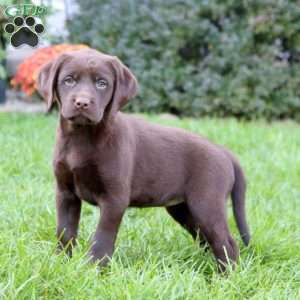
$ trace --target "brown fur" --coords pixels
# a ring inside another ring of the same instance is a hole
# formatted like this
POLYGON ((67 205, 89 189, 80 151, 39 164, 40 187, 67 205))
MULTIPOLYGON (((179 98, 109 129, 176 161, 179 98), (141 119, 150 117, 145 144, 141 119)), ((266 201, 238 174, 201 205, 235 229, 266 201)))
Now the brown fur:
POLYGON ((232 193, 234 214, 244 243, 248 244, 250 238, 245 217, 245 181, 243 173, 236 159, 226 150, 197 135, 179 129, 152 124, 137 118, 118 112, 137 92, 137 82, 130 70, 114 57, 89 49, 65 54, 43 67, 39 74, 38 83, 40 92, 47 101, 50 110, 56 100, 60 111, 60 116, 53 164, 56 180, 57 226, 57 232, 62 248, 75 243, 80 215, 81 203, 83 199, 92 204, 100 207, 101 217, 94 236, 91 254, 93 261, 100 260, 103 265, 112 256, 116 237, 120 223, 127 207, 165 206, 170 215, 196 238, 199 233, 200 241, 207 241, 221 266, 230 260, 235 262, 238 257, 238 249, 229 231, 226 215, 225 200, 232 193))

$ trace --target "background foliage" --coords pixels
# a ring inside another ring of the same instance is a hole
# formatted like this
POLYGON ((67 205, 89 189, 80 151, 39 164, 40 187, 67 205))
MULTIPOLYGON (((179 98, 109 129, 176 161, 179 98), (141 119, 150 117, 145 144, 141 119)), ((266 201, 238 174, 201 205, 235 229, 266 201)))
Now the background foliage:
POLYGON ((216 0, 113 0, 77 0, 80 7, 79 12, 69 21, 70 38, 72 42, 87 44, 102 51, 117 55, 134 71, 140 83, 140 94, 137 101, 132 101, 129 108, 134 111, 146 111, 151 112, 166 111, 181 115, 199 116, 203 115, 226 116, 231 115, 246 118, 264 117, 269 118, 294 118, 300 121, 300 75, 300 7, 298 1, 259 0, 254 1, 216 0))

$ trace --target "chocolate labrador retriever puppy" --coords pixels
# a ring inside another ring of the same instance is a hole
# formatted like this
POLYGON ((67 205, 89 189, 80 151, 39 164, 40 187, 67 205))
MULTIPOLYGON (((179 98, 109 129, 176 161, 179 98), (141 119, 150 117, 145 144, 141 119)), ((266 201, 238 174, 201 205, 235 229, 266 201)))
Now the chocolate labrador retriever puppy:
POLYGON ((225 200, 231 193, 234 215, 243 241, 247 245, 250 237, 245 216, 245 178, 238 162, 229 151, 208 141, 204 138, 180 129, 159 126, 119 112, 129 99, 136 95, 138 87, 137 81, 133 74, 118 58, 104 54, 92 49, 86 49, 61 55, 41 69, 38 79, 38 89, 47 102, 49 110, 56 101, 59 107, 60 115, 53 165, 56 179, 57 231, 61 246, 71 250, 77 235, 82 199, 100 208, 100 220, 96 230, 90 252, 92 260, 105 264, 112 255, 119 226, 126 209, 131 206, 136 207, 164 206, 169 214, 195 238, 198 236, 209 244, 219 263, 224 266, 229 260, 235 262, 238 257, 238 249, 229 231, 226 215, 225 200))

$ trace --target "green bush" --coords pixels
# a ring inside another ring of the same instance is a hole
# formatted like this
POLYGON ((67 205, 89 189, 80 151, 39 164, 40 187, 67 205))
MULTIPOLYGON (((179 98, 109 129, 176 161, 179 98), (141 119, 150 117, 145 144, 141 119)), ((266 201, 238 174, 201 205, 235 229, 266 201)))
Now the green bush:
POLYGON ((85 43, 104 52, 119 56, 135 73, 140 83, 140 93, 138 99, 130 103, 129 110, 137 112, 141 111, 154 112, 166 111, 180 115, 195 116, 207 115, 220 116, 232 116, 248 118, 264 117, 268 119, 279 118, 293 118, 300 121, 300 5, 295 1, 259 0, 255 1, 215 0, 100 0, 78 0, 79 10, 68 23, 71 41, 85 43))

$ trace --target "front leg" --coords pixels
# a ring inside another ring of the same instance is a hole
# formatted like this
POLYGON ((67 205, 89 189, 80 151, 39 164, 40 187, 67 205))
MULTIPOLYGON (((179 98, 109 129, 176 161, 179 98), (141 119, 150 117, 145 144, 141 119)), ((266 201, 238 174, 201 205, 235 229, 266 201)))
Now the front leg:
POLYGON ((57 222, 57 236, 59 240, 59 249, 66 249, 67 254, 71 256, 72 254, 72 249, 76 242, 77 235, 79 222, 80 218, 81 205, 81 201, 73 192, 58 185, 57 187, 56 196, 57 222))
POLYGON ((100 202, 100 219, 93 239, 93 243, 90 252, 92 262, 99 262, 101 266, 106 265, 112 256, 114 250, 114 246, 117 235, 118 230, 123 216, 127 207, 127 202, 115 201, 110 199, 106 199, 100 202))

